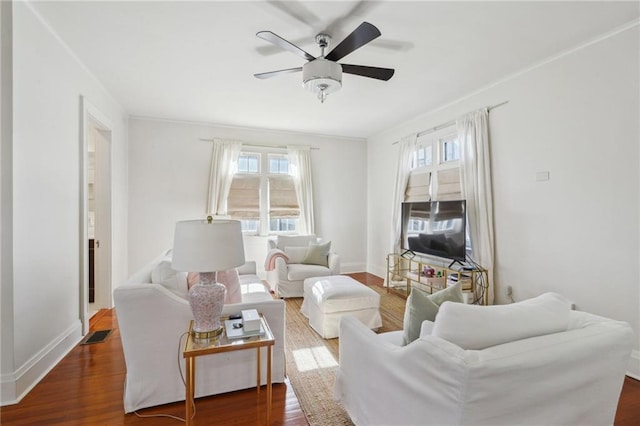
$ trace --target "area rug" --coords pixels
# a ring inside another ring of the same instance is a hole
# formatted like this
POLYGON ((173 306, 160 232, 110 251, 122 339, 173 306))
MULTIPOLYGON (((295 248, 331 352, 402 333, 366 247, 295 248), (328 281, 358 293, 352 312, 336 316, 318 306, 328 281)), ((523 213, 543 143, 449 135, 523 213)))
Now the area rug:
MULTIPOLYGON (((309 326, 307 318, 301 314, 300 309, 303 298, 286 299, 286 371, 293 388, 308 421, 311 426, 338 425, 352 425, 351 420, 340 404, 333 400, 333 388, 338 365, 339 349, 339 338, 326 340, 321 337, 309 326)), ((383 327, 377 332, 384 332, 402 329, 405 300, 396 294, 387 294, 386 289, 376 286, 369 286, 381 295, 381 312, 383 327)))

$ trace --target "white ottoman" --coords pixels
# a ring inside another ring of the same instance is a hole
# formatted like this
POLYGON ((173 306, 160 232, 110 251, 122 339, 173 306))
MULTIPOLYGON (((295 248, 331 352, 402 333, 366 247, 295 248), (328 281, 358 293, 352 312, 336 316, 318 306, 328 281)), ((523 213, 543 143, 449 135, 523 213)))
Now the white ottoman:
POLYGON ((310 326, 325 339, 338 337, 340 320, 343 315, 351 315, 357 318, 369 328, 374 329, 383 326, 379 311, 380 297, 378 293, 348 276, 335 275, 333 276, 309 278, 304 280, 304 298, 301 311, 309 320, 310 326))

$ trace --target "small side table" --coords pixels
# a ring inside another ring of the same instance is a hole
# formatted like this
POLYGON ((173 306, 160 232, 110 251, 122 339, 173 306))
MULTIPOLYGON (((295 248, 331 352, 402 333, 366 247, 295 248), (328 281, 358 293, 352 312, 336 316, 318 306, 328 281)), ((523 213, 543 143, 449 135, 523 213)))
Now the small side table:
MULTIPOLYGON (((189 331, 182 356, 186 359, 186 397, 185 401, 186 409, 186 425, 192 425, 194 397, 195 391, 195 361, 198 356, 256 348, 257 352, 257 391, 260 396, 261 382, 261 347, 267 347, 267 424, 270 424, 272 395, 272 353, 275 340, 264 316, 260 313, 260 321, 265 331, 264 335, 243 338, 227 339, 226 330, 218 337, 209 339, 194 339, 191 333, 194 321, 190 322, 189 331)), ((223 324, 228 317, 224 317, 220 320, 223 324)))

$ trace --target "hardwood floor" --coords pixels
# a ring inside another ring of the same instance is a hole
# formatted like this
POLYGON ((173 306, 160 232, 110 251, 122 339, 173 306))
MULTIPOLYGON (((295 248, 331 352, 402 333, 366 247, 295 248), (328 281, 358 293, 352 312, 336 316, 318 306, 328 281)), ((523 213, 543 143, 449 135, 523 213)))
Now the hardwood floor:
MULTIPOLYGON (((114 329, 104 343, 80 346, 75 348, 18 404, 0 408, 0 424, 5 425, 172 425, 181 423, 170 417, 139 417, 132 413, 124 415, 123 400, 123 387, 126 370, 118 326, 114 310, 103 310, 93 317, 90 324, 92 330, 114 329)), ((265 391, 261 392, 261 400, 257 401, 255 388, 196 400, 195 425, 215 424, 224 425, 252 425, 261 424, 266 412, 265 391)), ((272 424, 298 426, 309 425, 289 382, 273 385, 272 424)), ((138 411, 142 415, 152 415, 165 414, 184 419, 185 410, 184 401, 138 411)))
MULTIPOLYGON (((164 425, 173 425, 181 423, 175 419, 166 417, 141 418, 132 413, 125 415, 122 402, 123 386, 126 371, 118 326, 114 310, 102 310, 91 319, 91 330, 114 329, 105 343, 77 346, 18 404, 0 407, 0 424, 5 425, 164 425)), ((197 399, 195 424, 242 425, 260 424, 265 412, 264 391, 260 402, 254 389, 197 399)), ((309 425, 289 382, 273 386, 272 425, 300 426, 309 425)), ((640 426, 640 382, 626 377, 615 420, 615 426, 640 426)), ((184 418, 184 403, 174 403, 139 411, 141 415, 167 414, 180 418, 184 418)), ((369 285, 382 285, 382 280, 370 274, 361 273, 350 276, 369 285)))

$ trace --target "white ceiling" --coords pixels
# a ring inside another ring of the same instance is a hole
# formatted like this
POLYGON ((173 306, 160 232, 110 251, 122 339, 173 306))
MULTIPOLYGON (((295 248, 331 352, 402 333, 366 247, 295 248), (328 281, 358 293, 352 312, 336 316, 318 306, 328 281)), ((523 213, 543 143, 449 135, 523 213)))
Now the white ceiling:
POLYGON ((302 12, 301 19, 296 19, 273 2, 263 1, 168 1, 106 1, 31 2, 31 4, 131 115, 354 137, 366 137, 461 97, 471 92, 638 18, 639 2, 479 2, 404 2, 398 1, 366 2, 359 7, 365 13, 349 14, 357 2, 326 1, 287 3, 287 10, 302 12), (316 56, 320 54, 313 37, 331 23, 338 24, 333 36, 335 45, 365 20, 378 27, 383 36, 342 59, 345 63, 395 68, 395 75, 387 82, 344 74, 342 90, 329 96, 323 105, 301 86, 301 72, 266 80, 255 79, 254 73, 302 66, 305 60, 254 36, 257 31, 270 30, 316 56))

